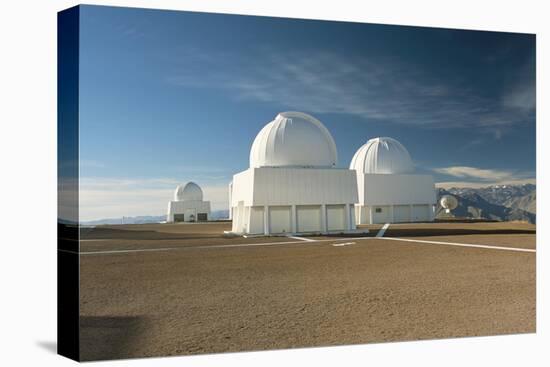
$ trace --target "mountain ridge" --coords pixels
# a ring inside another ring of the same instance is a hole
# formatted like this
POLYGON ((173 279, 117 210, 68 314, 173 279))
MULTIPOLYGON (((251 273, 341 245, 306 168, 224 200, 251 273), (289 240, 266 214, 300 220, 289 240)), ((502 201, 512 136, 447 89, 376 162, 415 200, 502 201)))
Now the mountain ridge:
POLYGON ((438 202, 436 212, 440 218, 444 212, 439 204, 439 200, 443 195, 450 194, 454 196, 458 199, 458 207, 451 212, 456 217, 474 218, 507 221, 518 220, 532 223, 536 223, 536 185, 532 184, 525 184, 521 185, 495 185, 479 188, 468 188, 460 187, 444 189, 438 187, 437 192, 438 202))

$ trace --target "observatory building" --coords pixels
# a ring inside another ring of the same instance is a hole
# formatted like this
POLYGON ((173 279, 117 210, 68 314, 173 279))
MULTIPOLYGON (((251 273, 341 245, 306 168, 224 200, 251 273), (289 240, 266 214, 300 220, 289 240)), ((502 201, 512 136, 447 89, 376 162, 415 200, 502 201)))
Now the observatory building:
POLYGON ((250 153, 250 168, 233 176, 233 180, 230 186, 230 214, 232 218, 232 232, 240 234, 277 234, 342 232, 355 230, 354 205, 357 201, 357 188, 355 171, 335 168, 337 161, 337 152, 334 140, 329 132, 321 122, 308 114, 297 112, 284 112, 277 115, 274 120, 263 127, 254 140, 250 153))
POLYGON ((203 193, 201 188, 193 182, 189 182, 183 186, 178 186, 175 191, 174 200, 169 202, 168 207, 167 222, 185 222, 208 221, 210 214, 210 201, 203 201, 203 193))
POLYGON ((358 203, 355 207, 355 216, 358 224, 390 223, 401 222, 432 221, 434 217, 434 206, 436 202, 436 195, 433 177, 429 175, 415 174, 412 160, 406 148, 397 140, 387 137, 379 137, 370 140, 358 149, 351 161, 350 170, 357 171, 358 203))

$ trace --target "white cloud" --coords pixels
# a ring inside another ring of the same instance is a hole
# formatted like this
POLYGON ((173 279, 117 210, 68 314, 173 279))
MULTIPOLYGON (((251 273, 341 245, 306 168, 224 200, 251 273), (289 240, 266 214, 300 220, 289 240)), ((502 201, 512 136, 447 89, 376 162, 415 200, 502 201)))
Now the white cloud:
POLYGON ((534 82, 525 82, 518 85, 513 89, 503 96, 503 104, 508 107, 521 110, 527 112, 531 112, 535 110, 536 104, 536 90, 534 82))
POLYGON ((436 168, 433 171, 451 176, 463 178, 471 178, 481 180, 492 180, 492 181, 505 179, 513 176, 513 172, 505 170, 486 169, 482 169, 474 167, 462 166, 450 166, 452 167, 436 168))
POLYGON ((445 188, 454 187, 483 187, 491 185, 535 183, 534 173, 530 172, 521 172, 512 170, 492 169, 487 169, 465 166, 450 166, 452 167, 434 168, 434 172, 460 179, 458 182, 456 179, 447 181, 438 182, 436 186, 445 188))
POLYGON ((532 184, 536 184, 536 179, 532 178, 528 178, 530 179, 512 180, 499 181, 489 182, 480 182, 458 181, 454 181, 438 182, 434 185, 439 188, 449 189, 450 188, 481 188, 496 185, 515 185, 532 184))

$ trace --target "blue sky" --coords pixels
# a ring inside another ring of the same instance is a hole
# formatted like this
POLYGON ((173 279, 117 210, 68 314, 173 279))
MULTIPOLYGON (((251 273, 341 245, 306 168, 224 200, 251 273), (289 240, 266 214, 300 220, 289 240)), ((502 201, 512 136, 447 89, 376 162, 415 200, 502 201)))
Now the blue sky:
POLYGON ((295 110, 310 113, 322 121, 332 133, 337 145, 340 167, 348 166, 354 152, 371 137, 390 136, 402 142, 410 152, 419 172, 432 174, 441 185, 475 186, 509 182, 533 182, 535 175, 535 35, 395 26, 105 7, 83 6, 81 13, 80 103, 81 216, 83 220, 128 215, 163 214, 176 183, 192 180, 200 184, 216 210, 227 207, 227 185, 233 174, 247 168, 250 145, 258 131, 280 111, 295 110))

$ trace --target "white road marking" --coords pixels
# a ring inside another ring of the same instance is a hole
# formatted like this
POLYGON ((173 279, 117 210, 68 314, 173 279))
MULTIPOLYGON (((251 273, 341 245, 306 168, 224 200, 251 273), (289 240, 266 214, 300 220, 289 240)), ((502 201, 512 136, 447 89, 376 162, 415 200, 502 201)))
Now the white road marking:
POLYGON ((382 237, 377 239, 397 241, 414 242, 418 243, 431 244, 454 246, 465 247, 480 248, 498 250, 512 251, 525 252, 530 252, 535 253, 536 249, 517 248, 487 245, 478 244, 456 243, 452 242, 434 241, 421 240, 409 239, 394 237, 382 237))
MULTIPOLYGON (((355 237, 351 238, 331 239, 324 239, 304 241, 302 239, 298 241, 285 241, 279 242, 257 243, 232 244, 220 245, 206 245, 182 247, 156 248, 119 250, 87 251, 80 252, 80 255, 86 255, 115 254, 139 252, 169 251, 174 250, 212 249, 219 248, 259 247, 264 246, 290 245, 294 244, 309 245, 319 245, 328 242, 360 240, 385 240, 431 244, 465 247, 482 248, 496 250, 526 252, 535 253, 537 250, 531 249, 517 248, 485 245, 458 243, 435 241, 418 240, 393 237, 355 237)), ((334 245, 338 246, 338 244, 332 244, 334 245)))
POLYGON ((345 242, 347 243, 332 244, 332 246, 337 247, 346 246, 355 244, 355 242, 345 242))
POLYGON ((288 236, 286 237, 290 238, 303 241, 310 242, 315 242, 315 240, 307 238, 294 236, 288 236))
POLYGON ((379 231, 376 236, 377 237, 383 237, 386 231, 390 225, 390 223, 386 223, 379 231))
POLYGON ((368 237, 356 237, 354 238, 328 239, 314 240, 308 239, 308 241, 303 241, 303 239, 299 241, 284 241, 280 242, 258 243, 233 244, 221 245, 205 245, 181 247, 160 248, 148 249, 136 249, 120 250, 86 251, 79 252, 82 255, 107 254, 116 253, 126 253, 150 251, 190 250, 197 249, 227 248, 250 247, 270 246, 294 244, 311 245, 321 244, 325 242, 329 242, 366 239, 373 239, 368 237))
POLYGON ((117 250, 110 250, 96 251, 84 252, 80 252, 80 255, 84 255, 103 254, 112 254, 123 253, 144 252, 163 251, 167 251, 180 249, 182 248, 150 248, 148 249, 139 249, 117 250))

